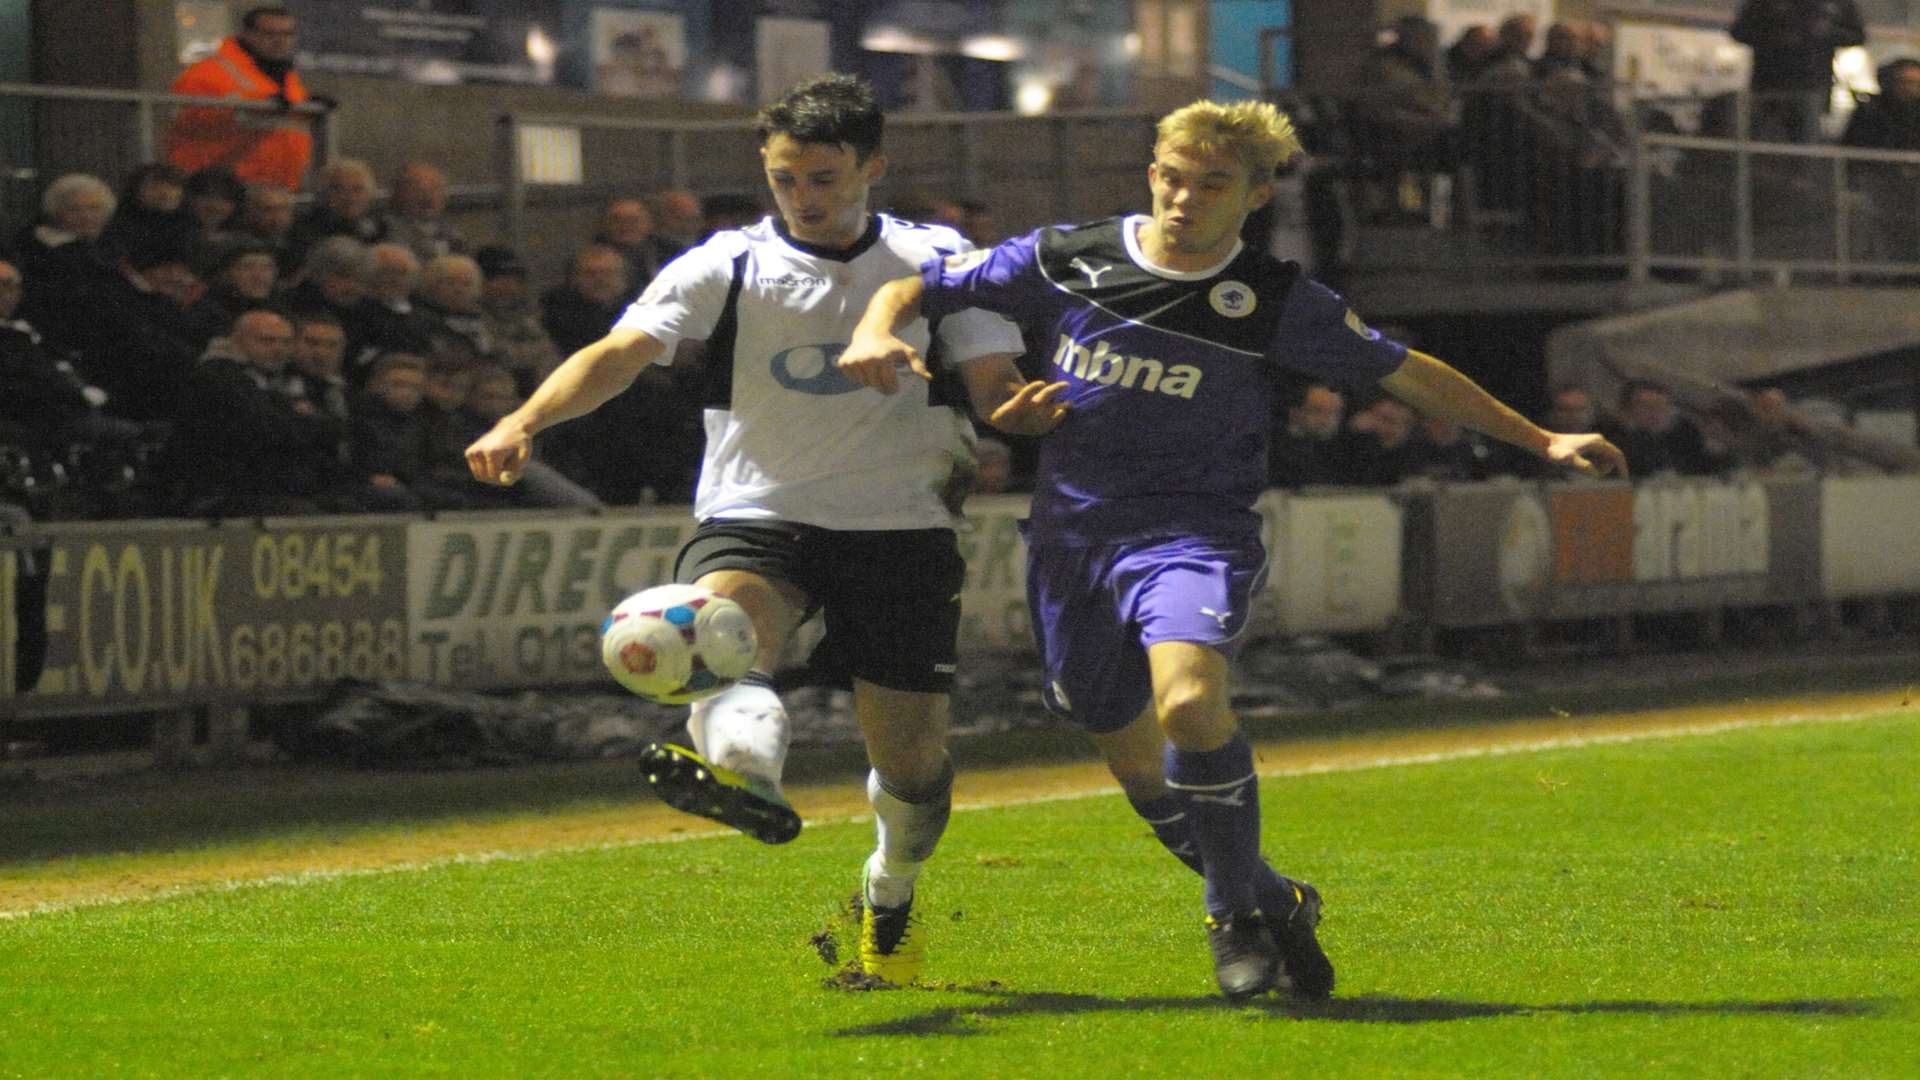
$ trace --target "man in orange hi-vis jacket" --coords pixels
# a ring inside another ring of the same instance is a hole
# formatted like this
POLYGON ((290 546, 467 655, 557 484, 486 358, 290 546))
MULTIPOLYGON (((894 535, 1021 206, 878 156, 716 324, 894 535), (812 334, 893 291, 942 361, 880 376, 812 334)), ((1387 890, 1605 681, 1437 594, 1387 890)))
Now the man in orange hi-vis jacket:
POLYGON ((292 14, 284 7, 264 6, 251 9, 244 16, 240 33, 224 40, 213 55, 187 68, 173 83, 172 92, 185 95, 279 101, 283 110, 268 112, 207 107, 182 108, 169 134, 167 157, 171 164, 188 174, 210 167, 228 167, 246 181, 272 183, 297 191, 302 186, 314 148, 308 116, 286 110, 310 98, 293 66, 295 26, 292 14))

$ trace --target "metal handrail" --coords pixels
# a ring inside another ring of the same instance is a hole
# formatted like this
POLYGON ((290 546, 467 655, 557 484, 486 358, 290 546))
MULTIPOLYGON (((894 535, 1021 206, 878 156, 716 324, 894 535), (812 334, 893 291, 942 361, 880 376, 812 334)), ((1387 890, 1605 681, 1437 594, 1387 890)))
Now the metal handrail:
MULTIPOLYGON (((531 125, 612 131, 652 132, 665 135, 669 186, 676 188, 690 187, 688 139, 703 133, 720 132, 748 133, 757 130, 753 118, 694 120, 624 117, 589 114, 500 112, 497 122, 504 234, 517 250, 524 245, 529 185, 523 180, 518 130, 531 125)), ((889 127, 926 128, 953 127, 958 135, 954 148, 954 168, 963 193, 975 194, 981 187, 977 131, 988 125, 1006 123, 1042 124, 1052 129, 1050 165, 1055 181, 1053 191, 1056 213, 1062 219, 1069 217, 1074 195, 1074 174, 1065 159, 1064 129, 1072 124, 1138 120, 1148 130, 1154 117, 1141 109, 1098 108, 1036 115, 1007 112, 946 112, 888 115, 889 127)))
POLYGON ((155 107, 171 105, 224 108, 252 112, 288 112, 315 117, 315 141, 320 150, 319 161, 324 162, 337 158, 338 132, 333 119, 334 105, 313 101, 284 105, 269 99, 190 95, 157 91, 12 83, 0 82, 0 100, 11 97, 49 100, 94 101, 134 105, 139 123, 137 142, 143 161, 157 160, 158 141, 154 129, 155 107))

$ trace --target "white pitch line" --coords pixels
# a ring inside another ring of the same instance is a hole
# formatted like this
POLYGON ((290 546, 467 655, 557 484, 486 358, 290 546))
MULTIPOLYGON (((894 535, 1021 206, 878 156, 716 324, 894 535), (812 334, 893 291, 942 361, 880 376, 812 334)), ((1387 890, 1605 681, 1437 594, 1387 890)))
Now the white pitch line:
MULTIPOLYGON (((79 910, 277 887, 297 887, 336 881, 433 870, 447 867, 523 862, 555 855, 621 850, 635 847, 698 841, 739 835, 729 828, 511 852, 487 851, 454 854, 443 858, 396 863, 378 867, 322 869, 173 887, 137 895, 107 896, 38 904, 28 908, 0 911, 0 923, 79 910)), ((1261 777, 1289 777, 1405 767, 1473 759, 1716 734, 1738 730, 1864 721, 1902 711, 1902 707, 1890 706, 1839 714, 1795 714, 1714 721, 1590 735, 1573 735, 1495 742, 1415 754, 1383 755, 1260 770, 1261 777)), ((1115 795, 1118 787, 1104 786, 1085 790, 956 804, 954 810, 962 812, 1073 801, 1115 795)), ((814 827, 868 821, 872 815, 854 814, 810 819, 814 827)))

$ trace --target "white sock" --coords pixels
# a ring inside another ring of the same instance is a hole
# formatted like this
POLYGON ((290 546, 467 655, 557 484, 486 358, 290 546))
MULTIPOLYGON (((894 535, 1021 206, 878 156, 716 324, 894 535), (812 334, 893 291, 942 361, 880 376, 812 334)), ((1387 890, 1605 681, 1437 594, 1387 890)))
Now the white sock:
POLYGON ((911 901, 915 881, 925 861, 931 856, 947 824, 951 811, 952 768, 949 762, 935 788, 921 792, 901 792, 889 787, 875 770, 870 770, 868 785, 869 800, 875 811, 877 846, 866 864, 867 901, 877 907, 899 907, 911 901))
POLYGON ((687 725, 697 753, 714 764, 767 781, 778 788, 790 742, 790 722, 784 707, 763 673, 753 672, 725 692, 692 705, 687 725))

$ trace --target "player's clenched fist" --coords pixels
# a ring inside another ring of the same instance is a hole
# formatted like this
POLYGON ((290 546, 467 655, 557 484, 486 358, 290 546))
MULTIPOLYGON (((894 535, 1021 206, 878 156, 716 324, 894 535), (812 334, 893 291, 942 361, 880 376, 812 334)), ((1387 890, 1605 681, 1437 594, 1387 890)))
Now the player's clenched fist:
POLYGON ((467 448, 465 456, 473 475, 480 481, 493 484, 510 485, 516 481, 531 452, 531 437, 517 425, 503 421, 467 448))

